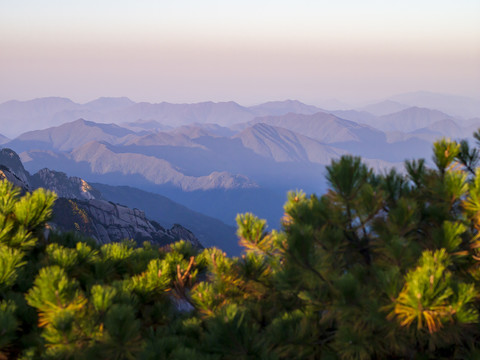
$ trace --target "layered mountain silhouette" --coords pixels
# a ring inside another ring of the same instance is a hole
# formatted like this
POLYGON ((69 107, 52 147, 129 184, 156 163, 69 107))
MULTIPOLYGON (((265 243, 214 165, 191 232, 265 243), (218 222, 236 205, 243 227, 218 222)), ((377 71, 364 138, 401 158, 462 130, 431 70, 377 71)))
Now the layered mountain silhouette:
POLYGON ((2 128, 8 131, 7 136, 11 136, 19 131, 33 129, 41 129, 55 125, 58 125, 64 122, 63 120, 57 120, 58 114, 67 111, 78 109, 82 106, 75 103, 69 99, 57 97, 49 97, 47 98, 42 98, 26 101, 11 100, 0 104, 0 124, 2 128))
POLYGON ((323 164, 329 164, 333 158, 337 158, 346 152, 329 146, 306 136, 294 132, 281 127, 270 126, 264 123, 258 123, 246 129, 233 137, 240 139, 243 145, 247 148, 264 157, 271 158, 278 162, 309 162, 323 164))
POLYGON ((14 139, 9 145, 18 151, 22 151, 34 148, 35 149, 68 151, 92 141, 104 141, 113 144, 119 143, 127 140, 127 135, 136 134, 132 131, 114 124, 102 124, 84 120, 79 118, 78 120, 55 127, 39 130, 27 132, 14 139))
POLYGON ((308 136, 320 142, 328 144, 335 143, 353 141, 364 141, 368 142, 377 141, 383 141, 386 137, 382 132, 366 125, 339 118, 335 115, 323 112, 319 112, 312 115, 297 114, 291 113, 281 116, 277 116, 257 117, 248 124, 262 123, 287 129, 302 135, 308 136))
POLYGON ((452 117, 440 111, 425 108, 415 107, 411 107, 400 111, 379 117, 378 121, 373 125, 382 130, 387 131, 396 131, 409 132, 421 128, 427 127, 436 122, 449 119, 453 121, 452 117))
POLYGON ((368 105, 358 109, 359 111, 368 113, 375 116, 381 116, 390 114, 404 110, 411 106, 404 104, 391 100, 384 100, 379 102, 368 105))
POLYGON ((204 102, 191 104, 153 103, 142 102, 136 103, 127 98, 102 98, 83 104, 79 104, 64 98, 49 97, 25 101, 13 100, 0 104, 0 126, 9 130, 3 134, 10 137, 18 135, 22 132, 56 126, 82 118, 99 123, 116 123, 135 131, 146 130, 166 130, 173 127, 195 123, 203 124, 207 123, 227 126, 252 120, 257 116, 282 115, 289 113, 311 114, 322 110, 314 106, 307 105, 295 100, 270 102, 249 107, 242 106, 234 102, 204 102))
POLYGON ((459 117, 467 119, 471 118, 480 117, 480 100, 467 97, 447 94, 441 94, 425 91, 419 91, 415 92, 412 92, 395 95, 389 98, 392 100, 411 106, 421 107, 435 109, 455 117, 459 117))
POLYGON ((261 116, 276 115, 274 116, 282 115, 290 113, 303 114, 313 114, 324 110, 321 109, 315 106, 305 104, 297 100, 287 100, 285 101, 274 101, 268 102, 254 106, 250 107, 250 110, 257 116, 261 116))
MULTIPOLYGON (((458 138, 467 137, 480 125, 480 118, 464 119, 439 110, 412 103, 411 98, 392 98, 354 109, 328 111, 296 100, 274 101, 248 107, 232 102, 206 102, 193 104, 149 103, 137 103, 126 98, 101 98, 85 104, 77 104, 67 99, 50 98, 0 104, 0 120, 3 134, 10 135, 18 122, 26 132, 3 144, 19 152, 28 170, 35 173, 45 167, 56 169, 88 181, 126 188, 139 187, 138 197, 145 198, 164 195, 191 209, 233 225, 237 212, 251 211, 268 220, 273 227, 277 226, 282 215, 281 206, 288 190, 302 189, 308 192, 323 193, 327 187, 324 168, 344 154, 360 155, 368 165, 381 172, 396 166, 401 172, 404 159, 424 157, 429 161, 433 141, 443 136, 458 138)), ((121 195, 128 198, 126 190, 121 195)))

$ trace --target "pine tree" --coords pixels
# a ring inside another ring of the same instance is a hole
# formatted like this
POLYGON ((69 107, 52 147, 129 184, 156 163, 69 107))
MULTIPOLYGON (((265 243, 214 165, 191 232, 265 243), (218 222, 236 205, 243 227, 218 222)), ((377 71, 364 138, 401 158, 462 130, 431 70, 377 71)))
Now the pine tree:
MULTIPOLYGON (((265 222, 247 214, 238 218, 240 240, 247 252, 241 259, 229 259, 213 253, 209 281, 199 284, 194 290, 193 297, 207 324, 221 322, 229 318, 250 319, 244 326, 244 321, 234 322, 233 329, 248 328, 258 345, 256 355, 267 352, 274 358, 316 358, 363 359, 405 358, 464 358, 478 355, 478 252, 480 201, 478 173, 473 171, 477 154, 464 145, 443 139, 435 144, 433 162, 437 169, 428 168, 423 160, 406 162, 406 175, 393 171, 383 175, 376 175, 356 157, 344 156, 326 169, 330 190, 323 196, 307 196, 301 192, 290 193, 286 204, 282 232, 267 233, 265 222)), ((217 342, 222 342, 224 330, 217 330, 217 342)), ((235 341, 249 349, 239 334, 235 341)), ((228 354, 227 345, 221 357, 228 354)))

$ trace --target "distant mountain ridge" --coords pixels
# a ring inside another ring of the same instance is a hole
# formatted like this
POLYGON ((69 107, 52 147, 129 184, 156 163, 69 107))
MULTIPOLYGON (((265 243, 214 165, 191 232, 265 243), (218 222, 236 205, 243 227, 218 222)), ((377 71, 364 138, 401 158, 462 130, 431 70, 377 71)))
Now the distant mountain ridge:
POLYGON ((379 117, 378 122, 376 122, 377 127, 383 130, 390 131, 398 131, 409 132, 421 128, 429 126, 436 122, 448 119, 452 119, 452 117, 440 111, 425 108, 415 107, 409 107, 409 108, 390 114, 379 117))
POLYGON ((381 116, 401 111, 410 107, 409 105, 404 104, 391 100, 384 100, 379 102, 368 105, 358 109, 357 110, 366 112, 371 114, 375 116, 381 116))
POLYGON ((325 112, 325 110, 312 105, 308 105, 301 102, 297 100, 287 100, 283 101, 273 101, 249 107, 254 112, 256 116, 262 116, 275 115, 273 116, 284 115, 289 113, 306 114, 313 114, 319 112, 325 112))
POLYGON ((291 100, 271 102, 250 107, 240 105, 232 101, 226 102, 204 102, 189 104, 134 102, 127 98, 100 98, 84 104, 79 104, 65 98, 50 97, 23 101, 12 100, 0 104, 0 127, 9 129, 3 133, 8 136, 15 136, 22 132, 56 126, 82 118, 99 123, 110 123, 123 124, 133 130, 164 130, 171 126, 176 127, 193 123, 214 123, 225 126, 250 121, 257 116, 272 115, 281 115, 291 112, 296 112, 310 114, 322 110, 311 105, 307 105, 295 100, 291 100))
POLYGON ((281 162, 292 161, 313 162, 328 165, 332 159, 340 157, 345 151, 333 148, 305 136, 293 132, 283 128, 271 126, 264 123, 258 123, 234 136, 242 141, 243 145, 248 148, 265 157, 270 157, 276 161, 281 162))
POLYGON ((390 97, 391 100, 412 106, 434 109, 441 111, 455 117, 461 117, 465 119, 480 117, 480 99, 475 99, 470 97, 446 94, 435 93, 427 91, 419 91, 415 92, 412 92, 394 95, 390 97))
MULTIPOLYGON (((225 171, 212 171, 208 175, 197 177, 187 175, 167 161, 159 158, 138 153, 130 153, 112 150, 112 145, 120 145, 141 147, 148 146, 165 146, 201 148, 202 145, 194 142, 187 136, 173 132, 164 132, 150 133, 145 135, 139 134, 114 124, 100 124, 81 119, 55 127, 25 133, 9 142, 7 146, 19 152, 29 151, 30 149, 59 151, 64 162, 73 162, 81 163, 93 173, 102 174, 109 172, 117 172, 124 175, 135 174, 154 184, 168 184, 186 191, 205 190, 216 188, 230 189, 235 188, 256 188, 256 184, 245 176, 238 174, 231 174, 225 171)), ((49 153, 43 153, 44 157, 49 153)))
POLYGON ((42 130, 37 130, 24 133, 13 140, 8 146, 14 147, 19 151, 23 151, 34 146, 41 149, 68 151, 92 141, 105 141, 113 144, 120 143, 127 135, 136 134, 132 131, 114 124, 101 124, 81 119, 72 122, 49 128, 42 130))
POLYGON ((75 162, 82 162, 88 165, 93 173, 102 174, 116 172, 126 175, 133 174, 139 175, 154 184, 162 185, 165 184, 180 188, 184 191, 206 190, 220 188, 224 189, 243 188, 254 188, 258 186, 244 175, 232 175, 225 171, 221 172, 215 171, 206 176, 202 176, 196 177, 185 175, 176 169, 168 162, 162 159, 137 153, 118 153, 111 150, 107 144, 94 141, 92 141, 72 151, 71 156, 75 162))
POLYGON ((273 126, 281 127, 316 140, 326 144, 350 141, 380 141, 384 139, 384 134, 380 131, 369 126, 340 118, 332 114, 323 112, 319 112, 311 115, 297 114, 291 113, 280 116, 274 116, 258 117, 247 124, 252 125, 258 123, 264 123, 273 126))
MULTIPOLYGON (((442 136, 456 136, 468 132, 480 123, 480 119, 464 120, 444 112, 390 99, 359 108, 328 111, 296 100, 272 101, 248 107, 232 102, 208 102, 185 104, 133 102, 127 98, 101 98, 85 104, 76 104, 66 99, 45 99, 46 109, 41 110, 41 99, 23 103, 28 109, 40 109, 36 117, 49 116, 55 126, 40 130, 33 121, 25 125, 37 128, 3 144, 19 152, 29 171, 36 172, 45 167, 58 169, 91 182, 104 183, 114 186, 134 186, 147 192, 164 195, 188 207, 233 225, 237 212, 250 211, 268 219, 269 223, 278 224, 282 213, 274 210, 274 204, 282 204, 287 191, 297 188, 310 192, 322 193, 326 189, 325 168, 331 161, 346 153, 359 155, 378 172, 395 167, 401 171, 404 159, 426 157, 429 162, 432 142, 442 136)), ((0 104, 0 123, 2 120, 2 107, 6 104, 0 104)), ((16 124, 11 118, 5 125, 16 124)))
MULTIPOLYGON (((139 133, 113 124, 100 124, 82 119, 44 130, 28 132, 6 144, 20 153, 28 168, 34 172, 46 167, 55 168, 90 181, 115 185, 126 185, 165 195, 182 204, 231 224, 239 211, 255 211, 275 224, 281 216, 273 208, 274 203, 282 205, 285 192, 293 188, 300 187, 308 191, 322 192, 325 187, 324 168, 334 159, 349 151, 350 143, 358 144, 361 148, 376 142, 385 143, 386 136, 383 132, 327 113, 318 112, 311 115, 289 113, 285 115, 260 117, 242 125, 244 129, 241 133, 226 127, 210 123, 184 125, 168 131, 143 131, 139 133), (270 209, 259 202, 262 198, 271 200, 270 209), (228 199, 228 205, 223 205, 221 199, 228 199), (266 120, 271 124, 258 123, 266 120)), ((365 153, 368 163, 380 170, 398 165, 398 157, 392 162, 386 155, 379 159, 371 158, 372 151, 365 153)))

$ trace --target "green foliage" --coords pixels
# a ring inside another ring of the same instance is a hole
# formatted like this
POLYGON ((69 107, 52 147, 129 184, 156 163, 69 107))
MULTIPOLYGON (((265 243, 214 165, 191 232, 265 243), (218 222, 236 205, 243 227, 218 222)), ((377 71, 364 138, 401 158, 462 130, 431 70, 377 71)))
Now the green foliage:
POLYGON ((15 316, 15 312, 16 308, 15 304, 11 301, 6 301, 4 300, 0 302, 0 359, 2 356, 2 352, 7 346, 11 341, 15 339, 16 332, 18 325, 18 321, 15 316))
POLYGON ((18 275, 17 270, 16 269, 26 264, 22 261, 24 256, 23 252, 17 249, 7 247, 7 246, 0 244, 0 290, 5 290, 9 288, 14 285, 18 275))
POLYGON ((447 139, 443 139, 438 141, 434 144, 433 151, 434 152, 433 159, 434 162, 441 174, 445 173, 447 167, 451 165, 460 152, 460 146, 458 143, 450 141, 447 139))
POLYGON ((452 281, 452 274, 447 269, 451 262, 445 250, 441 249, 434 252, 425 251, 419 261, 418 267, 407 274, 404 288, 396 299, 395 306, 392 316, 396 316, 402 326, 409 326, 415 323, 418 330, 427 330, 431 333, 438 332, 444 325, 456 321, 470 323, 475 323, 478 319, 477 311, 473 306, 475 291, 473 284, 466 284, 452 281))
POLYGON ((46 239, 46 222, 50 217, 54 194, 41 190, 21 197, 20 192, 7 182, 0 183, 0 358, 45 359, 384 359, 476 359, 480 353, 479 310, 480 306, 480 175, 478 151, 465 142, 458 143, 443 139, 434 145, 433 170, 422 160, 406 161, 404 174, 395 170, 377 175, 357 157, 344 156, 327 167, 327 178, 331 188, 324 196, 308 195, 300 191, 288 193, 281 231, 268 231, 266 222, 249 213, 237 216, 239 242, 245 250, 241 257, 230 258, 218 248, 198 250, 189 242, 181 241, 161 249, 147 243, 140 247, 133 241, 101 245, 72 233, 51 232, 46 239))
POLYGON ((49 191, 35 191, 32 193, 28 193, 15 203, 14 212, 17 221, 27 229, 33 229, 40 226, 50 219, 52 212, 52 207, 56 197, 54 194, 49 191))
POLYGON ((105 358, 112 359, 136 359, 138 353, 142 350, 142 345, 140 333, 141 324, 139 319, 135 319, 134 308, 128 305, 122 304, 114 304, 109 310, 106 315, 105 324, 106 335, 103 340, 104 345, 102 350, 102 354, 105 358))

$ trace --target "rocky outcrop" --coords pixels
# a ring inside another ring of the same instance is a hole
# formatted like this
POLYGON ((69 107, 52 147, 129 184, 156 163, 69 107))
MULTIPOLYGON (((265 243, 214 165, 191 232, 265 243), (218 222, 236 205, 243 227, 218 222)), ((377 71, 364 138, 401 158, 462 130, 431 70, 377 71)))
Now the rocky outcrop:
POLYGON ((14 173, 7 167, 3 165, 0 165, 0 181, 2 180, 6 180, 13 184, 15 186, 20 188, 24 191, 28 191, 29 188, 27 184, 24 182, 14 173))
POLYGON ((0 165, 2 168, 3 176, 16 185, 16 186, 21 187, 27 190, 31 188, 29 179, 30 177, 29 173, 25 169, 20 158, 16 152, 8 148, 4 148, 0 150, 0 165), (4 172, 9 172, 12 174, 8 175, 4 172))
POLYGON ((57 200, 54 209, 54 221, 57 227, 64 230, 74 230, 79 231, 95 239, 100 243, 106 243, 120 241, 124 239, 132 239, 140 244, 146 241, 159 245, 166 245, 181 239, 191 242, 195 246, 199 248, 203 247, 198 240, 191 232, 180 225, 175 225, 170 229, 165 229, 156 222, 148 220, 143 211, 136 209, 131 209, 127 207, 104 200, 94 199, 85 201, 61 198, 57 200))
POLYGON ((36 188, 42 187, 53 191, 60 197, 71 199, 88 200, 97 199, 101 199, 101 193, 88 184, 86 181, 78 177, 69 177, 64 173, 50 170, 45 168, 33 175, 31 179, 32 185, 36 188))
POLYGON ((68 177, 65 173, 53 171, 48 169, 43 169, 32 176, 25 170, 18 155, 12 150, 3 148, 0 152, 0 180, 5 179, 26 191, 30 191, 42 187, 57 193, 58 198, 54 205, 52 227, 66 231, 76 231, 93 238, 100 243, 106 243, 132 239, 141 244, 146 241, 163 246, 182 239, 191 242, 196 248, 204 248, 194 234, 180 225, 176 224, 170 229, 166 229, 156 222, 148 220, 143 211, 107 201, 102 199, 101 193, 79 177, 68 177))
POLYGON ((194 245, 198 247, 203 247, 199 240, 198 240, 192 232, 181 225, 177 224, 174 224, 172 228, 168 230, 167 231, 168 234, 172 236, 176 239, 182 239, 190 242, 194 245))

